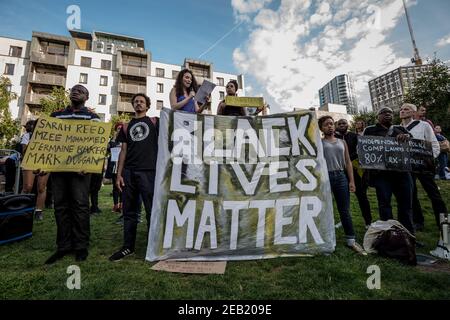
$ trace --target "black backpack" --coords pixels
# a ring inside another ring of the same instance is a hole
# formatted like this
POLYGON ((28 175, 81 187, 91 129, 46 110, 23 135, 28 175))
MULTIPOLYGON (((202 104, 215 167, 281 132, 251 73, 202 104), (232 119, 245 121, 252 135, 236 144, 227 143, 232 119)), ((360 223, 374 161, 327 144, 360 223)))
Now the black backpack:
POLYGON ((390 229, 385 231, 379 235, 373 244, 373 248, 377 250, 378 254, 384 257, 396 259, 404 264, 413 266, 417 265, 415 246, 415 238, 411 236, 408 232, 403 229, 396 226, 394 226, 390 229))

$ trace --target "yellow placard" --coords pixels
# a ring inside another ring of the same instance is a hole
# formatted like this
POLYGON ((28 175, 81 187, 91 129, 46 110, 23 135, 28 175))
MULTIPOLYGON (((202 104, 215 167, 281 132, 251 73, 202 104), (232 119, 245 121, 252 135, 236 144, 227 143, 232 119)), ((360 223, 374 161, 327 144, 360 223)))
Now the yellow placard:
POLYGON ((94 121, 78 120, 62 120, 47 116, 43 116, 38 119, 31 139, 26 150, 22 164, 22 167, 27 170, 39 170, 49 172, 74 172, 101 173, 106 155, 109 135, 111 128, 111 123, 106 123, 94 121))
POLYGON ((264 101, 263 97, 244 97, 230 96, 226 96, 225 99, 225 103, 227 106, 244 107, 263 107, 264 105, 264 101))

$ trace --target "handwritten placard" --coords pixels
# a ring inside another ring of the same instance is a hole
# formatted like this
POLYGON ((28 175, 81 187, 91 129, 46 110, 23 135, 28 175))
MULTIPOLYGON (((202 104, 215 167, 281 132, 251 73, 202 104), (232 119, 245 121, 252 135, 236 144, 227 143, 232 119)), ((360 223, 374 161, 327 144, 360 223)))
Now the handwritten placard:
POLYGON ((399 143, 396 138, 368 136, 358 137, 358 145, 357 150, 360 164, 363 169, 372 169, 392 171, 421 172, 434 172, 434 161, 431 143, 426 141, 413 139, 404 143, 399 143))
POLYGON ((261 97, 244 97, 230 96, 226 96, 225 99, 225 103, 227 106, 244 107, 263 107, 264 105, 264 99, 261 97))
POLYGON ((38 120, 31 139, 26 151, 22 165, 25 170, 34 170, 38 169, 48 172, 79 172, 83 171, 87 173, 101 173, 107 151, 107 146, 111 123, 106 123, 82 120, 62 120, 46 116, 42 116, 38 120))

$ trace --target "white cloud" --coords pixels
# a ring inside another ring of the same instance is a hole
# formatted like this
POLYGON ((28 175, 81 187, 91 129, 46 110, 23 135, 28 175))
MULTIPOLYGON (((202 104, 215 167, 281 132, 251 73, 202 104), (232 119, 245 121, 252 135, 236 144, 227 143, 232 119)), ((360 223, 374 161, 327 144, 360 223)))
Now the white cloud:
MULTIPOLYGON (((257 13, 250 22, 248 40, 240 47, 235 49, 233 56, 235 65, 239 71, 251 75, 256 81, 251 85, 262 89, 273 107, 271 112, 290 111, 294 107, 306 107, 318 105, 318 90, 338 74, 348 73, 353 76, 360 106, 370 106, 368 86, 367 82, 376 76, 409 62, 409 58, 398 54, 387 40, 391 32, 403 15, 402 1, 393 0, 320 0, 312 2, 308 0, 281 0, 279 8, 275 10, 266 9, 265 5, 271 1, 260 1, 265 4, 252 13, 257 13)), ((242 7, 233 10, 243 12, 242 7)))
POLYGON ((231 2, 234 12, 238 19, 239 20, 249 20, 249 15, 258 11, 264 7, 264 6, 269 3, 273 1, 271 0, 231 0, 231 2))
POLYGON ((439 40, 436 45, 439 47, 444 47, 448 45, 450 45, 450 33, 449 35, 439 40))

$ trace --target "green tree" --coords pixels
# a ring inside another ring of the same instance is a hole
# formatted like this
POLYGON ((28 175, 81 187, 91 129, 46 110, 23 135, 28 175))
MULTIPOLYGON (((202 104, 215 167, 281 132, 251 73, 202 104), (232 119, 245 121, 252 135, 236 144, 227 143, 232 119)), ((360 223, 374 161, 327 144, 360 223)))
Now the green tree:
POLYGON ((450 70, 448 66, 436 58, 431 64, 431 68, 427 71, 423 72, 422 76, 414 82, 414 87, 406 94, 404 101, 415 104, 417 106, 427 106, 427 118, 431 120, 436 125, 441 125, 445 134, 450 135, 450 70))
POLYGON ((354 132, 355 130, 355 126, 357 121, 361 121, 361 120, 365 122, 366 126, 370 126, 376 124, 378 118, 376 112, 372 112, 360 112, 355 115, 352 122, 350 130, 354 132))
POLYGON ((52 91, 49 96, 40 100, 41 107, 41 114, 48 115, 55 111, 66 108, 70 104, 69 93, 62 87, 53 87, 52 91))
POLYGON ((9 79, 1 75, 0 80, 0 148, 12 148, 12 140, 14 136, 18 135, 20 130, 19 121, 13 119, 11 113, 9 109, 9 105, 11 101, 17 99, 17 94, 9 91, 9 87, 12 85, 9 79))
POLYGON ((129 114, 123 113, 122 114, 114 115, 111 118, 111 123, 112 123, 110 136, 113 137, 114 135, 114 130, 115 126, 118 122, 127 123, 131 120, 131 116, 129 114))

